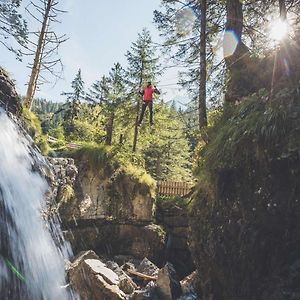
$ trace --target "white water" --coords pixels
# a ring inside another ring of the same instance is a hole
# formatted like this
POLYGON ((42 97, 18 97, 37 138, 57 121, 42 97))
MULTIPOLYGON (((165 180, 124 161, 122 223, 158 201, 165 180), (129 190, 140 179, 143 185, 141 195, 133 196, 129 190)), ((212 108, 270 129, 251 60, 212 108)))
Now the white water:
POLYGON ((30 150, 29 142, 19 133, 19 129, 0 108, 0 299, 49 300, 61 300, 73 298, 63 286, 66 285, 65 277, 63 252, 67 252, 64 246, 58 248, 52 237, 61 238, 62 234, 58 222, 51 220, 51 234, 41 216, 41 212, 45 207, 45 193, 48 188, 47 181, 38 173, 32 171, 34 160, 30 150), (24 276, 25 280, 19 278, 8 262, 9 262, 24 276))

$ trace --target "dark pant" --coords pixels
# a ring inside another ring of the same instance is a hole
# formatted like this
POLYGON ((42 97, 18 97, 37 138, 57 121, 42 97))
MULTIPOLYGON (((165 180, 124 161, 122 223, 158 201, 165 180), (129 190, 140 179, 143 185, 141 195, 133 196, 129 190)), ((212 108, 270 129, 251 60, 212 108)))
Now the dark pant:
POLYGON ((143 102, 142 107, 142 108, 139 120, 139 124, 141 124, 142 121, 144 116, 145 111, 148 105, 149 109, 150 115, 150 124, 153 124, 153 102, 151 101, 147 101, 149 102, 143 102))

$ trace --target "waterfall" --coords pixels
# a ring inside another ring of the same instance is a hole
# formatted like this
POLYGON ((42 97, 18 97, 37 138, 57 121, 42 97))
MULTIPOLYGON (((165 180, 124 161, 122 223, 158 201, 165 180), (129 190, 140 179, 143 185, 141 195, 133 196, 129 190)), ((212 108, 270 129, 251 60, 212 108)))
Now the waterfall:
POLYGON ((0 108, 0 298, 4 300, 22 299, 27 300, 56 300, 73 299, 74 297, 65 287, 65 258, 70 250, 64 241, 58 220, 54 218, 45 222, 41 214, 46 208, 45 194, 49 188, 45 178, 36 169, 37 159, 43 160, 42 156, 32 150, 30 143, 20 131, 19 126, 7 116, 4 111, 0 108))

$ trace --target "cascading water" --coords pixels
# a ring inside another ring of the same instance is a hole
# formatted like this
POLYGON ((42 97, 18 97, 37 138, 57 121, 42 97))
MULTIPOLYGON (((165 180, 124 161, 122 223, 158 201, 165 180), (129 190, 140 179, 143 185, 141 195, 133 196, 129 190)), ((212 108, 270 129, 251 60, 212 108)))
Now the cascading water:
POLYGON ((48 189, 47 182, 39 172, 33 171, 33 167, 36 163, 35 155, 38 159, 39 154, 33 152, 29 142, 20 132, 20 128, 0 108, 0 299, 42 300, 40 299, 55 300, 73 299, 72 295, 65 287, 64 256, 68 251, 65 245, 58 247, 56 239, 61 241, 62 235, 59 223, 53 219, 47 222, 42 219, 42 211, 46 209, 45 193, 48 189))

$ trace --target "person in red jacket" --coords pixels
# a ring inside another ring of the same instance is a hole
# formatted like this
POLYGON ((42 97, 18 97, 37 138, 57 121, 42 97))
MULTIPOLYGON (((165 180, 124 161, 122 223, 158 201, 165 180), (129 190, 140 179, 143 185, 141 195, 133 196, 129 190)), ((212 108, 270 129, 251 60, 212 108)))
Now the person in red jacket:
POLYGON ((152 88, 152 83, 150 82, 148 82, 146 87, 141 91, 138 92, 142 95, 143 95, 143 101, 142 108, 140 116, 138 123, 138 126, 140 126, 142 122, 146 108, 149 107, 150 117, 150 125, 153 125, 153 94, 160 94, 160 91, 154 85, 152 88))

